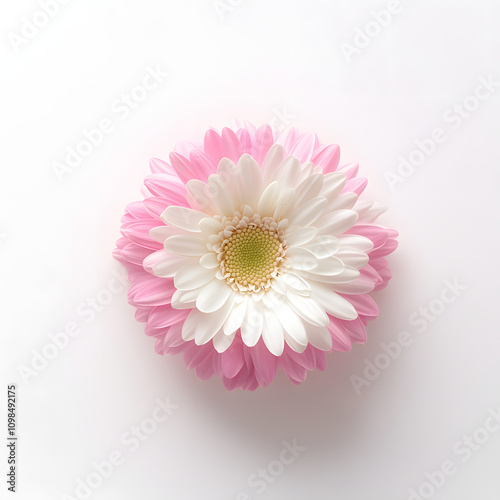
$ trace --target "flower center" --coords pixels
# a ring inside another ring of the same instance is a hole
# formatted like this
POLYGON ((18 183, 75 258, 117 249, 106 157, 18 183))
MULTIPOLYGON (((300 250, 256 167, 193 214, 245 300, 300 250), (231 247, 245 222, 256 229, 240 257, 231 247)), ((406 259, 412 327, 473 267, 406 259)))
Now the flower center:
POLYGON ((285 271, 285 264, 286 245, 284 241, 283 234, 276 221, 270 217, 261 217, 257 214, 243 215, 236 211, 233 218, 223 218, 224 231, 220 231, 218 244, 214 245, 214 250, 217 251, 220 264, 220 278, 225 279, 234 290, 242 292, 258 292, 269 289, 272 279, 285 271))

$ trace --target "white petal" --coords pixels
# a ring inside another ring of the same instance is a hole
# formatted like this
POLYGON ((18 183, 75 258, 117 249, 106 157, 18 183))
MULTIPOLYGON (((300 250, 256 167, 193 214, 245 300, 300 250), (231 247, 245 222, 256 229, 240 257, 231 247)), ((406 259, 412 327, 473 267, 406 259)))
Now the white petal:
POLYGON ((199 222, 203 219, 207 217, 208 214, 187 208, 178 206, 170 206, 162 213, 161 218, 167 225, 176 227, 193 232, 200 232, 199 226, 199 222))
POLYGON ((300 353, 304 352, 307 347, 307 344, 302 344, 298 342, 285 330, 283 332, 285 341, 291 349, 298 353, 300 353))
POLYGON ((263 319, 263 314, 261 310, 261 307, 252 300, 247 301, 247 309, 245 317, 241 327, 241 333, 243 342, 249 347, 254 346, 260 338, 262 333, 263 319))
POLYGON ((224 187, 227 196, 231 201, 236 210, 242 203, 237 187, 238 170, 236 164, 231 160, 227 158, 222 158, 219 163, 217 169, 217 173, 224 187))
POLYGON ((300 318, 292 309, 288 303, 283 299, 276 301, 274 310, 278 319, 286 333, 298 344, 306 346, 308 343, 304 325, 300 318))
POLYGON ((287 188, 282 192, 280 197, 277 203, 273 215, 274 220, 279 220, 287 217, 291 210, 293 210, 294 206, 293 200, 295 196, 294 190, 291 188, 287 188))
MULTIPOLYGON (((345 265, 343 269, 340 273, 336 274, 326 275, 328 274, 314 274, 316 270, 310 271, 300 271, 300 275, 309 280, 317 282, 326 283, 346 283, 352 281, 356 279, 360 276, 360 272, 356 269, 345 265)), ((322 265, 327 259, 321 260, 319 265, 322 265)))
POLYGON ((310 292, 311 289, 307 281, 303 278, 295 273, 291 272, 287 272, 280 277, 285 284, 289 287, 296 291, 303 292, 310 292))
POLYGON ((352 227, 356 223, 358 216, 357 212, 350 210, 338 210, 328 214, 324 219, 324 221, 318 229, 320 233, 332 235, 340 235, 352 227))
POLYGON ((230 335, 240 328, 246 315, 248 296, 249 295, 245 294, 242 301, 234 305, 225 322, 223 326, 223 331, 225 335, 230 335))
POLYGON ((320 174, 323 178, 323 176, 322 172, 318 171, 319 172, 314 172, 314 166, 313 162, 307 162, 302 164, 301 182, 306 179, 314 175, 320 174))
POLYGON ((327 198, 317 197, 319 198, 314 198, 303 204, 300 210, 294 212, 292 216, 289 217, 289 221, 291 225, 307 226, 311 224, 322 215, 325 208, 327 204, 327 198))
POLYGON ((332 236, 328 235, 320 235, 307 245, 303 247, 312 252, 318 259, 322 259, 336 255, 337 252, 340 246, 340 243, 338 239, 332 236))
POLYGON ((291 307, 300 317, 311 325, 320 327, 328 325, 330 321, 328 316, 325 312, 324 308, 320 306, 316 300, 310 297, 304 297, 290 291, 286 297, 291 307))
POLYGON ((283 279, 283 276, 277 276, 277 277, 271 280, 271 288, 278 293, 283 295, 286 294, 288 288, 286 284, 283 279))
POLYGON ((354 193, 346 193, 340 195, 333 199, 330 199, 327 207, 327 211, 334 211, 342 209, 351 209, 355 204, 358 198, 358 195, 354 193))
POLYGON ((204 255, 200 258, 199 262, 201 266, 207 269, 212 269, 216 268, 220 266, 220 262, 218 261, 217 256, 214 252, 209 252, 204 255))
POLYGON ((199 263, 195 263, 186 265, 177 270, 174 276, 174 284, 177 289, 184 290, 192 290, 200 287, 206 284, 215 277, 215 270, 203 268, 199 263))
POLYGON ((313 239, 317 232, 317 229, 313 226, 307 226, 296 230, 284 236, 289 247, 296 246, 301 246, 307 243, 313 239))
POLYGON ((292 268, 299 270, 310 270, 315 269, 318 265, 318 261, 312 252, 301 247, 291 247, 287 253, 287 257, 291 258, 292 264, 292 268))
POLYGON ((232 303, 226 303, 226 305, 215 312, 210 314, 205 314, 194 308, 189 314, 184 322, 182 330, 182 338, 185 340, 195 340, 196 344, 200 345, 204 344, 213 338, 221 328, 222 325, 230 310, 232 303))
POLYGON ((328 258, 319 260, 317 265, 315 269, 310 272, 320 275, 329 276, 336 276, 343 272, 345 268, 341 260, 333 256, 328 258))
POLYGON ((309 342, 314 347, 320 350, 325 351, 330 351, 332 348, 332 339, 331 335, 329 331, 326 327, 314 327, 312 326, 307 328, 307 333, 309 342))
POLYGON ((207 184, 197 179, 192 179, 187 182, 186 187, 188 195, 187 199, 190 205, 194 208, 202 211, 208 214, 216 214, 216 209, 207 184))
POLYGON ((197 321, 199 321, 199 315, 201 314, 198 310, 194 309, 189 313, 182 326, 182 339, 186 341, 194 340, 196 331, 197 321))
POLYGON ((328 313, 337 318, 347 320, 352 320, 357 319, 358 315, 353 305, 348 301, 333 291, 324 286, 319 285, 313 287, 313 294, 328 313))
POLYGON ((223 225, 218 221, 212 218, 203 218, 199 223, 199 228, 201 232, 202 232, 204 236, 214 235, 218 233, 223 230, 223 225))
POLYGON ((296 205, 299 206, 304 203, 318 196, 322 189, 324 176, 320 174, 315 174, 309 177, 308 177, 297 187, 296 192, 296 205))
POLYGON ((264 184, 267 184, 271 182, 277 180, 275 176, 277 172, 278 167, 281 163, 284 157, 284 148, 278 144, 274 144, 268 151, 266 155, 262 164, 262 168, 264 184))
POLYGON ((347 266, 353 267, 359 269, 368 263, 369 259, 368 255, 364 251, 353 248, 343 247, 334 255, 338 258, 347 266))
POLYGON ((165 242, 164 245, 165 250, 174 254, 189 256, 201 256, 207 252, 207 244, 202 238, 195 236, 190 236, 177 235, 169 237, 165 242))
POLYGON ((324 178, 323 188, 320 195, 330 200, 333 199, 340 193, 346 182, 346 174, 339 172, 333 172, 325 175, 324 178))
POLYGON ((260 168, 256 161, 249 154, 243 154, 238 161, 237 170, 236 182, 242 205, 246 204, 256 210, 261 192, 262 178, 260 168))
POLYGON ((272 216, 274 212, 275 207, 279 194, 279 188, 276 180, 267 186, 264 191, 261 195, 258 204, 257 212, 262 216, 272 216))
POLYGON ((388 208, 376 202, 371 202, 363 200, 358 200, 356 204, 355 203, 354 209, 358 212, 359 216, 358 221, 361 222, 374 222, 382 213, 386 212, 388 208))
POLYGON ((143 262, 143 267, 150 273, 156 276, 165 278, 168 277, 173 277, 179 268, 187 264, 193 263, 196 261, 190 257, 183 256, 172 254, 162 249, 147 256, 143 262))
POLYGON ((279 168, 280 169, 279 182, 282 186, 290 188, 292 187, 295 188, 299 183, 300 176, 301 172, 301 164, 299 160, 294 156, 288 156, 282 163, 279 168))
POLYGON ((152 228, 149 232, 150 237, 159 242, 163 244, 165 240, 169 237, 180 233, 176 228, 165 226, 157 226, 159 227, 152 228))
POLYGON ((182 290, 176 290, 173 295, 171 300, 171 304, 172 308, 177 309, 191 309, 195 307, 195 302, 199 292, 198 290, 190 290, 186 291, 182 290))
POLYGON ((228 190, 227 180, 225 182, 219 175, 213 174, 208 177, 208 182, 211 194, 217 211, 220 215, 224 215, 228 216, 233 215, 235 208, 233 201, 228 190))
POLYGON ((266 346, 271 353, 276 356, 281 356, 284 349, 284 337, 283 328, 273 312, 265 311, 263 324, 262 335, 263 340, 266 346))
POLYGON ((234 293, 231 287, 224 281, 215 278, 201 288, 196 302, 196 306, 201 312, 208 313, 213 313, 226 304, 226 303, 234 293))
POLYGON ((332 284, 332 287, 336 292, 341 293, 354 295, 367 293, 372 291, 375 287, 375 283, 370 279, 362 274, 356 279, 352 281, 344 283, 336 283, 332 284))
POLYGON ((233 341, 235 336, 235 332, 230 335, 226 335, 220 330, 213 338, 213 343, 214 347, 219 354, 225 351, 229 348, 233 341))
POLYGON ((348 234, 339 237, 339 240, 342 246, 354 247, 366 252, 370 251, 374 247, 373 243, 370 239, 363 236, 348 234))

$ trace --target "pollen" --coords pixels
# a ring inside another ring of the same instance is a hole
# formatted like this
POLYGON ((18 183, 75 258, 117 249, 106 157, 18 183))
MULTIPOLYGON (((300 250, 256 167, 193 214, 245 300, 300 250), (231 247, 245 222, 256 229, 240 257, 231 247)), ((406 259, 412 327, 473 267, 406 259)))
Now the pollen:
POLYGON ((270 217, 261 217, 257 214, 251 213, 246 215, 237 212, 232 219, 227 217, 223 222, 224 230, 219 233, 219 242, 215 245, 220 265, 221 278, 225 280, 234 290, 242 292, 259 292, 270 288, 272 280, 284 271, 285 267, 286 244, 284 240, 282 230, 274 219, 270 217))

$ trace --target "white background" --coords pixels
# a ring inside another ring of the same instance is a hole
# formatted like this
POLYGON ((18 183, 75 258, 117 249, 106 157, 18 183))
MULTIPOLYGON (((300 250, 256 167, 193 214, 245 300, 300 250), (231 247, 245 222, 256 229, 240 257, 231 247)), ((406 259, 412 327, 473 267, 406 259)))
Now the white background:
MULTIPOLYGON (((6 415, 6 384, 18 384, 18 498, 42 500, 74 496, 78 478, 84 479, 115 450, 125 458, 92 494, 91 499, 295 499, 388 500, 409 498, 411 488, 433 498, 497 500, 500 496, 500 433, 481 431, 491 411, 500 411, 500 382, 498 306, 500 86, 495 88, 466 118, 458 120, 454 107, 473 95, 482 78, 500 81, 500 1, 404 1, 383 28, 373 23, 375 13, 388 8, 386 1, 316 0, 242 0, 221 15, 210 0, 93 0, 68 2, 24 44, 13 43, 41 7, 33 0, 4 3, 0 23, 2 32, 0 234, 3 398, 2 415, 6 415), (177 140, 201 138, 207 127, 221 128, 235 118, 317 132, 323 142, 341 144, 343 163, 358 161, 370 182, 365 195, 390 207, 382 221, 400 231, 400 248, 389 258, 394 277, 387 289, 375 295, 382 313, 369 327, 367 343, 347 353, 330 353, 325 372, 310 373, 306 382, 296 389, 281 372, 268 388, 254 392, 226 392, 217 378, 200 383, 179 357, 157 356, 123 291, 91 318, 86 301, 104 291, 121 266, 111 258, 125 204, 138 198, 150 157, 166 158, 177 140), (58 179, 53 166, 106 117, 115 129, 72 171, 58 179), (437 127, 447 135, 426 160, 392 189, 385 177, 417 148, 415 141, 429 137, 437 127), (414 341, 357 394, 352 382, 383 351, 379 343, 395 341, 404 330, 414 341), (159 397, 179 406, 133 453, 121 436, 151 416, 159 397), (74 321, 82 331, 35 375, 20 375, 55 334, 74 321), (142 81, 149 66, 170 73, 125 117, 112 106, 142 81), (306 448, 281 471, 278 463, 284 440, 306 448), (439 299, 447 279, 467 286, 452 303, 444 305, 439 299), (439 488, 422 485, 448 460, 456 467, 439 488), (260 494, 251 477, 269 466, 278 473, 260 494), (343 44, 363 43, 360 29, 374 34, 349 58, 343 44), (482 442, 469 456, 462 441, 473 434, 482 442), (441 314, 423 322, 419 308, 430 305, 441 314)), ((4 441, 0 458, 4 495, 7 452, 4 441)), ((2 417, 0 434, 6 435, 6 417, 2 417)))

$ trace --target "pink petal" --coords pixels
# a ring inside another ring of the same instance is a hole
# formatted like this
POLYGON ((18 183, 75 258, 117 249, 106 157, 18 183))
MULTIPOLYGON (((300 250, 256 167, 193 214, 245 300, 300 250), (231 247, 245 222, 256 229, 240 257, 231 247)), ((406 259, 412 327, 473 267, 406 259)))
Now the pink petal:
POLYGON ((255 375, 259 385, 263 387, 269 384, 275 378, 277 367, 277 357, 269 352, 262 339, 257 343, 253 348, 249 349, 251 354, 255 371, 255 375))
POLYGON ((224 156, 237 163, 243 152, 241 145, 238 138, 234 132, 230 129, 226 127, 222 131, 222 146, 224 150, 224 156))
POLYGON ((125 215, 128 215, 130 220, 126 221, 148 219, 150 218, 148 214, 143 205, 142 201, 136 201, 128 204, 125 210, 125 215))
POLYGON ((155 250, 162 248, 162 244, 152 239, 149 234, 150 230, 158 225, 158 221, 152 219, 148 220, 141 220, 124 224, 121 229, 122 234, 138 245, 155 250))
POLYGON ((241 128, 236 131, 236 134, 238 138, 242 148, 243 153, 246 153, 251 154, 252 152, 252 140, 250 134, 248 130, 244 128, 241 128))
POLYGON ((382 245, 376 248, 370 252, 369 257, 375 259, 385 256, 391 253, 398 247, 398 243, 396 240, 390 239, 389 239, 382 245))
POLYGON ((279 359, 280 364, 291 381, 296 384, 303 382, 307 376, 307 372, 306 368, 305 368, 294 361, 286 351, 279 359))
POLYGON ((316 361, 316 369, 317 369, 321 371, 325 370, 326 366, 326 361, 325 352, 315 349, 316 361))
POLYGON ((230 391, 234 390, 238 388, 246 388, 249 390, 254 390, 258 387, 258 383, 256 379, 252 369, 250 369, 248 365, 244 364, 241 370, 235 377, 231 378, 223 377, 223 383, 226 389, 230 391))
POLYGON ((339 163, 340 157, 340 147, 336 144, 332 144, 324 147, 312 160, 314 164, 322 167, 324 174, 336 171, 339 163))
POLYGON ((360 177, 362 178, 354 178, 347 181, 343 189, 343 192, 352 192, 357 194, 358 196, 362 194, 368 183, 368 179, 360 177))
POLYGON ((200 362, 196 368, 196 375, 199 380, 207 380, 214 375, 214 359, 215 355, 212 351, 205 359, 200 362))
POLYGON ((190 309, 174 309, 169 305, 163 305, 154 308, 149 317, 146 327, 146 333, 151 332, 155 329, 165 328, 173 325, 185 319, 191 311, 190 309))
POLYGON ((153 174, 162 173, 166 173, 170 174, 174 173, 171 165, 160 159, 156 158, 151 158, 149 162, 150 169, 153 174))
POLYGON ((135 313, 135 319, 140 322, 146 322, 150 314, 151 310, 150 308, 138 308, 135 313))
POLYGON ((186 206, 186 196, 187 192, 184 186, 180 181, 178 177, 172 175, 158 174, 154 174, 146 177, 144 181, 145 184, 148 189, 153 195, 164 198, 169 204, 186 206))
POLYGON ((355 343, 360 343, 365 344, 367 336, 366 332, 366 328, 361 318, 359 317, 352 321, 340 320, 340 321, 351 338, 355 343))
POLYGON ((220 160, 225 154, 222 143, 222 139, 218 133, 215 130, 211 129, 206 132, 204 140, 204 152, 213 160, 215 164, 218 164, 220 160))
POLYGON ((244 358, 242 345, 241 341, 236 336, 231 345, 227 350, 220 354, 221 372, 224 377, 231 378, 235 377, 241 369, 244 363, 244 358))
POLYGON ((298 137, 296 129, 292 127, 288 130, 285 129, 276 139, 275 143, 282 145, 285 151, 285 156, 289 155, 298 137))
MULTIPOLYGON (((153 196, 145 199, 144 201, 144 205, 147 211, 153 219, 161 220, 161 215, 170 204, 163 198, 153 196)), ((158 222, 158 226, 164 223, 162 222, 158 222)))
POLYGON ((137 265, 142 266, 143 261, 151 252, 151 250, 137 245, 133 243, 128 243, 121 251, 121 255, 127 260, 132 263, 137 265))
POLYGON ((301 163, 305 163, 310 161, 312 155, 315 148, 316 138, 315 134, 310 133, 304 134, 300 135, 293 145, 288 154, 294 156, 299 159, 301 163))
POLYGON ((383 228, 369 224, 355 224, 353 227, 346 231, 347 234, 354 234, 363 236, 368 238, 374 243, 374 249, 384 244, 388 237, 388 232, 383 228))
POLYGON ((128 295, 131 302, 136 305, 156 306, 170 304, 172 296, 175 291, 172 280, 153 277, 150 276, 148 279, 134 283, 130 289, 128 295))
POLYGON ((294 362, 303 367, 307 370, 313 370, 316 365, 316 356, 315 352, 316 350, 313 346, 309 344, 306 349, 303 353, 298 353, 294 351, 287 346, 287 352, 290 357, 294 362))
POLYGON ((355 295, 351 295, 339 294, 351 303, 359 314, 365 316, 369 318, 374 318, 378 316, 379 310, 377 305, 373 298, 369 294, 355 295))
POLYGON ((332 317, 330 324, 328 328, 332 336, 332 349, 338 351, 343 352, 347 352, 351 350, 351 340, 348 334, 341 321, 341 320, 332 317))
POLYGON ((216 169, 217 165, 208 155, 201 151, 193 150, 190 155, 190 159, 193 171, 196 178, 205 183, 211 174, 216 173, 216 169))
POLYGON ((185 185, 190 179, 195 178, 195 173, 191 164, 188 159, 181 155, 172 151, 169 156, 172 166, 180 179, 185 185))
POLYGON ((187 368, 190 369, 194 368, 207 358, 207 356, 211 356, 213 352, 209 345, 199 346, 193 343, 185 350, 184 355, 184 360, 187 368))
POLYGON ((344 166, 337 170, 340 172, 344 173, 346 176, 347 180, 349 180, 357 176, 359 169, 359 165, 355 163, 353 163, 344 166))

